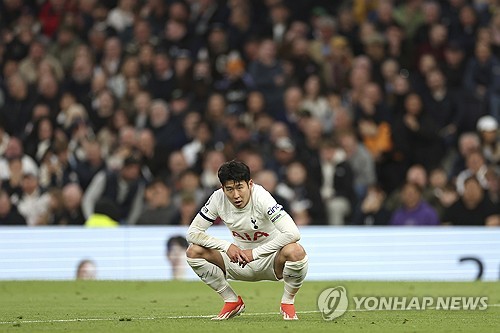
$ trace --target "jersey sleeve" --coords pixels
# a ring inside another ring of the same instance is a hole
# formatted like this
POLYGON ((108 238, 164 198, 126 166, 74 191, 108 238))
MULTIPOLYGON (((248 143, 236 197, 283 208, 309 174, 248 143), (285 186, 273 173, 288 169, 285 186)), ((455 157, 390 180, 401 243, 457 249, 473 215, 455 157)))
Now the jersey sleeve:
POLYGON ((219 216, 218 207, 217 203, 220 198, 220 194, 216 190, 209 198, 206 202, 204 206, 200 209, 199 214, 202 218, 211 223, 213 223, 219 216))
POLYGON ((277 251, 282 248, 286 245, 292 243, 300 241, 300 233, 296 225, 291 217, 287 214, 276 221, 275 225, 276 229, 280 232, 278 236, 268 242, 263 244, 252 250, 252 254, 254 259, 258 259, 269 255, 277 251))
POLYGON ((188 228, 187 237, 188 242, 208 248, 221 250, 225 252, 229 249, 231 242, 218 239, 205 232, 212 224, 219 215, 217 205, 220 193, 219 194, 216 190, 207 201, 198 214, 197 214, 188 228))
POLYGON ((266 190, 262 188, 262 189, 258 195, 258 202, 261 210, 263 211, 265 218, 274 224, 288 214, 284 209, 282 205, 278 203, 272 195, 266 190))

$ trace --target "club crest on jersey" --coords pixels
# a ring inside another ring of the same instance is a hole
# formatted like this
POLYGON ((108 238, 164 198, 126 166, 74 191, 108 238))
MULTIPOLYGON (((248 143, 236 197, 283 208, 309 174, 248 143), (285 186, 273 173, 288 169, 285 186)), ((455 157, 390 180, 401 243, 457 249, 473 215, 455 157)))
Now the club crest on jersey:
POLYGON ((232 231, 232 233, 233 237, 237 237, 243 240, 248 241, 257 241, 259 238, 264 237, 268 237, 269 235, 268 233, 259 231, 256 232, 252 235, 246 232, 241 234, 235 231, 232 231))
POLYGON ((255 224, 257 223, 256 218, 255 220, 252 216, 251 218, 251 223, 253 224, 253 228, 256 229, 258 229, 258 226, 255 224))

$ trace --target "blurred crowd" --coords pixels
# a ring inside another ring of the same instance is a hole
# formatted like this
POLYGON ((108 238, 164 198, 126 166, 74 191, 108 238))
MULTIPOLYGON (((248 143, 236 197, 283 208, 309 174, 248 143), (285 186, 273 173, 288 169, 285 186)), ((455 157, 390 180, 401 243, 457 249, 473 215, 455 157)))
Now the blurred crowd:
POLYGON ((486 0, 364 0, 338 1, 314 0, 0 0, 0 225, 187 225, 213 190, 218 188, 217 168, 226 160, 237 159, 249 164, 254 181, 269 190, 300 225, 499 225, 499 173, 500 151, 498 128, 500 117, 500 1, 486 0))

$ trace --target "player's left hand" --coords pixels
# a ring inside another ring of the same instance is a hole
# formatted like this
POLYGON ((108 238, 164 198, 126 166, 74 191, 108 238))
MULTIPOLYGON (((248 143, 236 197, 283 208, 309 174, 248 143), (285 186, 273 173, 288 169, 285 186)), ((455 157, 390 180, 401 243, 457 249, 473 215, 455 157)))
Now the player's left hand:
POLYGON ((246 264, 254 260, 253 256, 252 251, 251 249, 247 249, 242 251, 244 252, 244 253, 248 259, 248 262, 247 260, 246 264))

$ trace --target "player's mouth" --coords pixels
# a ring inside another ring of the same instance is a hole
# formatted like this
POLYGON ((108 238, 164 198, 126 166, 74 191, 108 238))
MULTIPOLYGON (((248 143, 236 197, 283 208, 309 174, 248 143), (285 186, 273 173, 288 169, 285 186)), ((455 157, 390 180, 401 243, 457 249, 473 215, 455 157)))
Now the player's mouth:
POLYGON ((236 207, 240 207, 242 205, 243 201, 241 200, 236 200, 235 202, 234 200, 234 204, 236 207))

